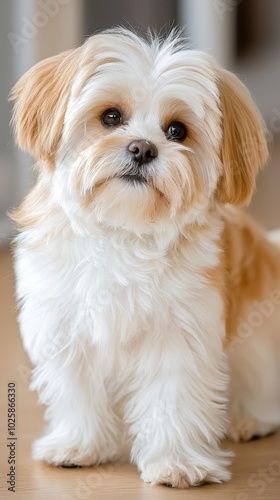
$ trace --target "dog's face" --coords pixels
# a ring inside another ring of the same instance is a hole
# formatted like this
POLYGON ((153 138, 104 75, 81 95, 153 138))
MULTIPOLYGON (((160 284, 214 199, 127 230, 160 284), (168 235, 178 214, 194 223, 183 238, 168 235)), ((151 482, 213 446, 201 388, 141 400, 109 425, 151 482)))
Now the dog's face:
POLYGON ((264 162, 267 152, 260 119, 246 90, 236 77, 218 68, 209 56, 182 47, 182 43, 171 36, 163 44, 158 40, 146 42, 130 32, 116 31, 93 36, 81 48, 46 60, 31 69, 15 87, 12 98, 16 101, 14 121, 20 146, 29 150, 41 163, 41 175, 48 179, 50 193, 69 215, 89 222, 93 220, 138 231, 149 231, 151 227, 162 226, 167 220, 193 222, 200 219, 209 206, 218 201, 243 204, 249 200, 254 186, 256 170, 264 162))

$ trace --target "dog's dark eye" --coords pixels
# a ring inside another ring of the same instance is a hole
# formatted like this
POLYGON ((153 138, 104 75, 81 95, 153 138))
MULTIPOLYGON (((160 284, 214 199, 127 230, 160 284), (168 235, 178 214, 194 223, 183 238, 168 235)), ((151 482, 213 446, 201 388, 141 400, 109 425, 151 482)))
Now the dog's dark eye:
POLYGON ((105 111, 102 116, 102 122, 105 126, 110 127, 114 127, 118 126, 122 124, 122 116, 121 112, 117 109, 109 109, 105 111))
POLYGON ((181 142, 186 138, 187 134, 187 128, 180 122, 172 122, 169 126, 166 132, 166 136, 168 140, 178 141, 181 142))

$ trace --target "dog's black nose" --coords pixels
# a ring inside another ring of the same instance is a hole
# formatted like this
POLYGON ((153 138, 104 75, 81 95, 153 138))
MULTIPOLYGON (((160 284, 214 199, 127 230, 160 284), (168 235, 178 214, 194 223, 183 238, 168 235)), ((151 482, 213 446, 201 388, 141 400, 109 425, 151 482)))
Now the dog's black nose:
POLYGON ((136 163, 143 164, 148 163, 158 156, 158 151, 155 145, 152 143, 148 141, 144 140, 135 140, 128 146, 128 150, 133 154, 134 160, 138 162, 136 163))

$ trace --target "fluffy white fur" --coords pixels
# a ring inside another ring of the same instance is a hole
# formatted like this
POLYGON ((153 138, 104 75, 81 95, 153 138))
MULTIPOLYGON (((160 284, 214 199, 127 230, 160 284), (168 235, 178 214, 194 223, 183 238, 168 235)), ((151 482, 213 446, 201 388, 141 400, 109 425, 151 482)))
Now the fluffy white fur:
MULTIPOLYGON (((216 206, 220 204, 217 193, 227 191, 220 183, 225 174, 221 150, 223 135, 223 111, 219 84, 220 70, 209 56, 185 48, 184 42, 173 35, 163 42, 156 38, 147 42, 132 33, 119 30, 94 36, 82 47, 36 68, 15 87, 13 97, 16 101, 15 124, 19 143, 39 159, 37 184, 15 217, 22 229, 16 240, 15 261, 18 300, 21 306, 19 320, 24 346, 34 366, 32 388, 38 390, 40 402, 47 405, 48 431, 34 444, 33 457, 54 464, 96 464, 123 458, 128 447, 132 462, 137 464, 144 481, 186 487, 208 481, 219 482, 229 479, 230 453, 220 449, 220 441, 227 431, 228 362, 226 348, 225 299, 222 290, 213 283, 215 270, 221 267, 222 239, 225 223, 216 206), (159 154, 147 167, 147 184, 128 182, 119 176, 132 168, 126 147, 135 139, 146 139, 156 144, 159 154), (176 121, 174 114, 188 126, 188 136, 183 143, 167 140, 162 122, 176 121), (119 107, 126 118, 122 126, 108 130, 101 122, 102 110, 119 107)), ((245 189, 250 190, 254 180, 248 173, 245 189)), ((275 414, 279 422, 280 401, 275 414)), ((246 357, 247 343, 242 352, 246 357)))

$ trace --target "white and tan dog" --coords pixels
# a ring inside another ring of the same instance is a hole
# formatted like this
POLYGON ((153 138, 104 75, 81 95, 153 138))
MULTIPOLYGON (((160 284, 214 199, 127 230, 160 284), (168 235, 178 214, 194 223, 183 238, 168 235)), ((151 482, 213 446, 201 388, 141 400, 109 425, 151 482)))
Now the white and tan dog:
POLYGON ((266 160, 267 150, 262 121, 245 87, 235 76, 222 69, 207 55, 187 48, 183 40, 172 33, 165 41, 152 37, 147 41, 128 31, 117 29, 93 36, 82 46, 39 63, 21 78, 13 90, 15 130, 19 146, 29 151, 37 160, 38 181, 13 217, 21 230, 16 240, 15 261, 20 328, 25 348, 34 366, 32 387, 38 391, 41 402, 47 405, 48 432, 34 445, 33 457, 56 465, 97 464, 122 458, 124 444, 129 445, 131 461, 137 465, 144 481, 186 487, 208 481, 218 482, 229 479, 230 453, 220 449, 220 441, 226 433, 235 440, 245 440, 274 431, 280 423, 280 249, 236 206, 248 203, 254 190, 256 173, 266 160), (248 317, 255 326, 249 334, 245 327, 248 317))

